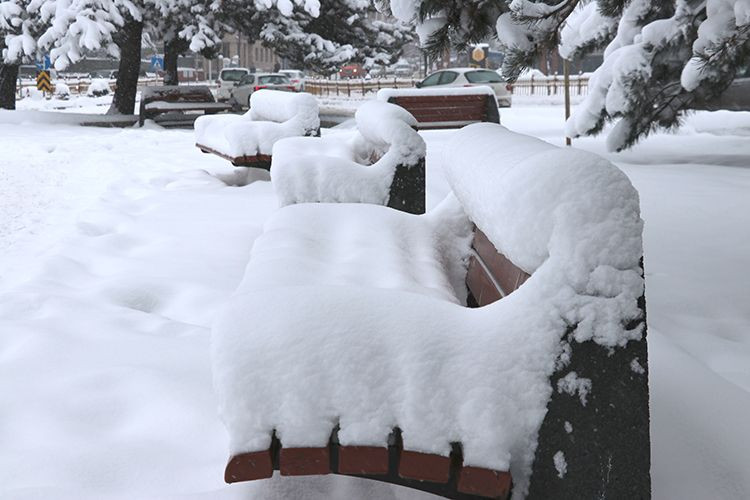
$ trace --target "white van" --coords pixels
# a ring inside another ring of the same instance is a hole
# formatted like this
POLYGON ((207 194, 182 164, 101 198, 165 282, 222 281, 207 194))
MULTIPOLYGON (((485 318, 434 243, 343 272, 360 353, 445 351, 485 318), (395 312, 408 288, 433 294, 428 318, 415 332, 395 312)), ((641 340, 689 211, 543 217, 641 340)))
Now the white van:
POLYGON ((217 101, 221 102, 228 101, 231 96, 232 90, 244 76, 250 74, 250 70, 246 68, 236 67, 226 68, 221 71, 217 80, 218 88, 216 94, 217 101))

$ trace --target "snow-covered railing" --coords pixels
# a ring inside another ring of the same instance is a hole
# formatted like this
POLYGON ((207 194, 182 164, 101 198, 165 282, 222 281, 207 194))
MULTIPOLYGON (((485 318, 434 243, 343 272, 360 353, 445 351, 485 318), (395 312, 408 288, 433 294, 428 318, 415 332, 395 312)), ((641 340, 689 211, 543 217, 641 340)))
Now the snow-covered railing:
POLYGON ((306 78, 305 82, 305 90, 313 94, 320 96, 328 96, 332 95, 341 96, 363 96, 371 93, 375 93, 381 89, 396 88, 412 88, 421 80, 412 78, 397 78, 352 79, 344 80, 306 78))
MULTIPOLYGON (((412 88, 421 80, 410 78, 381 78, 340 80, 307 78, 305 84, 306 90, 316 95, 323 96, 336 96, 359 97, 378 92, 382 89, 397 88, 412 88)), ((564 86, 563 77, 558 75, 540 76, 532 76, 519 78, 512 86, 512 95, 534 96, 538 97, 545 96, 561 96, 564 92, 564 86)), ((570 76, 570 88, 572 96, 587 96, 589 76, 585 74, 570 76)))
MULTIPOLYGON (((61 81, 67 85, 72 95, 86 95, 92 82, 92 78, 61 78, 52 80, 53 89, 56 81, 61 81)), ((17 95, 19 98, 23 97, 28 93, 28 89, 36 89, 36 81, 29 79, 20 79, 17 84, 17 95)), ((163 85, 163 78, 153 77, 155 78, 140 78, 138 81, 138 89, 150 86, 159 86, 163 85)), ((110 90, 114 92, 116 85, 116 80, 113 79, 109 81, 110 90)), ((194 81, 189 84, 196 84, 194 81)))
POLYGON ((443 166, 452 194, 434 210, 420 217, 369 204, 302 203, 284 207, 269 219, 254 246, 243 281, 214 325, 212 342, 213 372, 232 453, 225 477, 228 482, 268 478, 278 468, 282 475, 347 474, 400 484, 454 498, 507 498, 512 473, 514 498, 650 498, 648 377, 641 225, 637 193, 625 174, 606 160, 588 152, 559 148, 494 124, 474 124, 455 132, 446 145, 443 166), (478 307, 467 309, 467 284, 478 307))
MULTIPOLYGON (((532 76, 519 78, 512 86, 512 91, 513 95, 533 96, 560 96, 564 95, 564 81, 563 77, 558 75, 540 76, 532 76)), ((571 96, 585 96, 588 92, 588 88, 589 76, 585 74, 579 75, 571 75, 569 82, 571 96)))

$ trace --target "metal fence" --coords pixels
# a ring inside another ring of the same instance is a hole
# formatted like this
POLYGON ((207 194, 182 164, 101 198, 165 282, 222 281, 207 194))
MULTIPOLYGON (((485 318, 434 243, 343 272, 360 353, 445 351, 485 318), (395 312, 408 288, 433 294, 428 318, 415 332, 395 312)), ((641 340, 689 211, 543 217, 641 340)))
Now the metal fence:
MULTIPOLYGON (((358 97, 365 96, 370 93, 374 93, 383 88, 413 88, 419 80, 411 78, 381 78, 340 80, 318 79, 308 78, 305 83, 306 91, 318 96, 337 96, 358 97)), ((521 78, 511 85, 512 95, 537 96, 550 96, 563 95, 564 91, 563 77, 556 75, 549 76, 521 78)), ((589 75, 570 75, 570 88, 572 96, 585 96, 588 91, 589 75)))

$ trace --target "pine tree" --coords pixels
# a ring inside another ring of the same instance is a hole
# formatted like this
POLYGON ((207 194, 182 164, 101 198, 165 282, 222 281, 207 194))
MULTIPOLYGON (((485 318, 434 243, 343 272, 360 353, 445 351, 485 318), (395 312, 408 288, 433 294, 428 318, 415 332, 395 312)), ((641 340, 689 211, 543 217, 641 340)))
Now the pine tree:
POLYGON ((278 12, 268 11, 259 16, 261 29, 258 35, 263 44, 273 48, 276 53, 290 61, 296 67, 324 74, 332 71, 343 63, 352 62, 360 63, 366 68, 394 63, 400 58, 404 45, 413 39, 412 29, 394 19, 379 21, 375 8, 368 2, 353 0, 323 0, 317 17, 296 8, 290 16, 282 16, 278 12))
POLYGON ((654 130, 678 126, 685 112, 720 95, 734 79, 736 68, 746 61, 750 52, 750 0, 673 0, 657 2, 650 0, 495 0, 390 0, 390 8, 398 18, 414 21, 427 50, 436 55, 451 45, 461 48, 472 42, 486 40, 493 26, 505 54, 503 73, 510 82, 535 60, 538 54, 556 46, 563 34, 559 52, 566 58, 578 57, 593 50, 604 48, 604 62, 591 78, 589 94, 567 123, 566 130, 570 136, 598 134, 608 122, 616 122, 609 132, 607 143, 611 150, 620 150, 631 146, 654 130))
POLYGON ((9 0, 0 2, 0 109, 15 109, 15 98, 19 65, 25 62, 32 62, 40 57, 39 48, 37 44, 37 38, 50 22, 50 10, 44 8, 44 3, 37 0, 9 0))

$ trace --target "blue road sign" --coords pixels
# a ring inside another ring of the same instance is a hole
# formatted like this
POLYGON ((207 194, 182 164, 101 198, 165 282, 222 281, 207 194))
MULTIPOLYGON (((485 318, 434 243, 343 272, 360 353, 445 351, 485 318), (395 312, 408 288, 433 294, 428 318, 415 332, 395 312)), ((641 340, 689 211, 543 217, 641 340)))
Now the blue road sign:
POLYGON ((151 61, 151 68, 154 69, 163 69, 164 67, 164 61, 162 57, 156 56, 152 56, 151 61))

